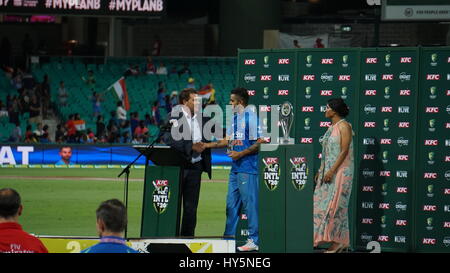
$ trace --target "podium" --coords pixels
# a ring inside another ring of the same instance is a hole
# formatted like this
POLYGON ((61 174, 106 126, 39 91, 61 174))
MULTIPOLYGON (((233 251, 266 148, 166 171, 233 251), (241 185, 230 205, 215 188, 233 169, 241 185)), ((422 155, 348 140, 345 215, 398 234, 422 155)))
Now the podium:
POLYGON ((188 162, 180 156, 179 152, 169 146, 156 146, 149 148, 144 145, 136 145, 132 147, 143 153, 146 158, 144 184, 141 230, 141 238, 150 237, 174 237, 178 236, 179 232, 181 208, 180 187, 181 172, 188 162), (153 162, 156 166, 149 166, 149 161, 153 162))
POLYGON ((312 145, 303 144, 293 145, 280 145, 262 144, 258 157, 259 179, 259 219, 260 253, 313 253, 313 189, 314 183, 313 162, 314 162, 312 145))

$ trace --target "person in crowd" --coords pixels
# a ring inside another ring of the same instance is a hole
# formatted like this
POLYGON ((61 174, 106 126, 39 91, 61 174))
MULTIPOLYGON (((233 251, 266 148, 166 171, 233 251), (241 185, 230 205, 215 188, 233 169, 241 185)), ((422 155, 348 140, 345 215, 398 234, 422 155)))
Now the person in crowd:
POLYGON ((35 130, 34 129, 33 133, 39 140, 44 133, 43 128, 43 127, 42 123, 38 123, 35 130))
POLYGON ((96 92, 93 92, 92 101, 93 106, 93 110, 94 118, 96 118, 100 115, 102 110, 101 109, 101 102, 104 100, 101 98, 101 94, 96 92))
POLYGON ((167 67, 166 67, 162 61, 161 63, 160 61, 159 66, 157 69, 156 74, 161 75, 167 75, 168 73, 167 67))
MULTIPOLYGON (((139 113, 137 112, 132 112, 130 116, 131 116, 130 125, 131 129, 131 133, 134 133, 135 129, 139 126, 139 113)), ((134 134, 130 134, 131 137, 134 134)))
POLYGON ((120 126, 126 121, 127 117, 127 112, 124 108, 122 102, 123 101, 119 101, 118 103, 117 101, 116 115, 118 123, 118 126, 120 126))
POLYGON ((55 133, 55 142, 57 143, 61 143, 65 142, 65 132, 63 124, 58 124, 57 127, 57 129, 55 133))
POLYGON ((37 98, 37 96, 33 94, 31 98, 31 101, 29 107, 30 111, 29 118, 29 122, 30 124, 35 123, 40 123, 41 121, 41 105, 37 98))
POLYGON ((155 35, 153 44, 152 49, 152 55, 155 56, 160 56, 161 54, 162 41, 161 40, 159 35, 155 35))
POLYGON ((175 136, 170 132, 166 132, 161 139, 168 145, 180 152, 180 155, 184 158, 188 165, 183 170, 181 186, 181 191, 183 211, 180 236, 194 236, 197 220, 197 210, 199 199, 201 179, 202 173, 206 171, 211 179, 211 151, 203 149, 204 143, 208 141, 203 136, 201 124, 206 124, 208 118, 197 115, 201 107, 199 104, 195 90, 191 89, 185 89, 180 94, 179 98, 180 104, 173 109, 169 116, 169 123, 173 124, 176 123, 183 127, 181 130, 188 133, 188 137, 175 136))
POLYGON ((191 77, 189 77, 187 81, 188 82, 186 86, 186 88, 190 89, 189 88, 196 90, 197 89, 196 86, 195 79, 191 77))
POLYGON ((24 231, 19 223, 19 218, 23 212, 23 207, 19 193, 15 190, 11 188, 2 188, 0 191, 0 253, 48 253, 47 249, 41 241, 37 238, 24 231))
POLYGON ((166 94, 166 89, 164 83, 165 82, 160 81, 158 84, 157 98, 159 105, 159 107, 164 108, 166 107, 166 102, 165 98, 166 94))
POLYGON ((32 131, 32 127, 31 125, 27 125, 25 134, 25 138, 24 142, 27 143, 36 143, 38 142, 37 138, 32 131))
POLYGON ((96 226, 100 241, 99 243, 85 249, 81 250, 81 253, 138 253, 137 251, 126 245, 126 241, 123 237, 124 235, 124 231, 127 225, 127 212, 126 208, 122 202, 116 199, 110 199, 102 202, 96 211, 96 226))
POLYGON ((146 67, 146 74, 155 74, 156 72, 156 68, 153 62, 152 57, 148 56, 147 58, 146 67))
POLYGON ((326 106, 325 117, 331 120, 331 125, 323 136, 321 165, 318 172, 315 177, 316 185, 314 193, 314 246, 316 247, 325 243, 332 243, 326 253, 335 253, 340 252, 349 246, 350 242, 350 238, 348 216, 348 208, 353 180, 354 158, 353 154, 352 127, 345 119, 349 112, 349 108, 341 98, 329 100, 326 106))
POLYGON ((188 64, 186 63, 184 63, 183 68, 178 71, 178 75, 180 76, 184 74, 188 74, 191 75, 192 73, 190 69, 188 64))
POLYGON ((68 146, 62 146, 59 151, 59 156, 60 154, 61 159, 54 164, 56 165, 73 165, 72 161, 71 163, 72 151, 72 147, 68 146))
POLYGON ((86 85, 93 90, 94 90, 96 82, 96 81, 93 70, 90 70, 89 69, 87 78, 83 77, 82 76, 82 80, 86 83, 84 84, 88 84, 86 85))
POLYGON ((259 190, 258 177, 258 152, 260 144, 264 142, 260 137, 261 132, 256 115, 253 108, 248 106, 249 96, 245 88, 236 88, 231 91, 230 100, 234 114, 232 123, 230 128, 227 128, 226 138, 218 141, 204 144, 204 148, 219 148, 228 147, 228 154, 232 161, 232 167, 230 172, 226 205, 226 224, 224 236, 235 237, 241 206, 245 208, 248 221, 248 228, 249 234, 248 239, 245 245, 238 247, 238 251, 259 251, 259 245, 258 204, 258 194, 259 190))
POLYGON ((39 142, 42 143, 49 143, 51 142, 49 134, 49 126, 45 124, 42 128, 42 134, 39 139, 39 142))
POLYGON ((96 135, 97 139, 101 139, 105 134, 106 133, 105 130, 106 128, 104 122, 103 117, 104 116, 100 115, 98 117, 97 115, 96 130, 96 135))
POLYGON ((148 133, 148 129, 145 125, 144 119, 139 122, 139 126, 135 128, 134 135, 143 138, 145 133, 148 133))
POLYGON ((161 117, 159 109, 159 102, 157 101, 156 100, 153 104, 152 109, 152 113, 153 123, 154 125, 159 127, 159 126, 161 123, 161 117))
POLYGON ((315 44, 314 43, 314 48, 325 48, 325 45, 321 42, 324 41, 320 38, 317 38, 315 44))
POLYGON ((68 143, 72 143, 76 142, 76 136, 77 130, 74 122, 75 116, 74 114, 70 114, 69 117, 69 118, 65 124, 65 128, 67 132, 66 137, 67 137, 67 141, 68 143))
POLYGON ((46 119, 48 115, 48 111, 50 107, 51 93, 50 83, 48 75, 46 74, 44 77, 43 81, 40 86, 41 97, 42 107, 42 114, 44 118, 45 119, 46 119))
POLYGON ((18 143, 22 141, 23 137, 22 134, 22 130, 20 126, 20 122, 17 121, 15 124, 16 126, 13 131, 12 131, 10 136, 8 140, 8 142, 18 143))
POLYGON ((60 84, 58 89, 58 93, 59 105, 61 106, 65 106, 67 105, 68 93, 65 87, 65 85, 64 81, 60 81, 60 84))
POLYGON ((298 40, 293 40, 294 49, 295 48, 301 48, 300 44, 299 44, 298 40))

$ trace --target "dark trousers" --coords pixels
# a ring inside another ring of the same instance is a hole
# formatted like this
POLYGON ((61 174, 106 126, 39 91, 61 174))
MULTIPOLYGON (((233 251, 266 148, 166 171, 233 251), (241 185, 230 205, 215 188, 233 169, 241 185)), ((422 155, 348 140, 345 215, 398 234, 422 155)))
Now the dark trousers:
POLYGON ((194 167, 193 169, 185 169, 183 172, 183 178, 181 186, 182 202, 183 212, 182 217, 182 221, 180 235, 183 236, 194 236, 195 228, 196 226, 197 210, 199 199, 200 190, 201 182, 201 175, 202 173, 201 168, 194 167))

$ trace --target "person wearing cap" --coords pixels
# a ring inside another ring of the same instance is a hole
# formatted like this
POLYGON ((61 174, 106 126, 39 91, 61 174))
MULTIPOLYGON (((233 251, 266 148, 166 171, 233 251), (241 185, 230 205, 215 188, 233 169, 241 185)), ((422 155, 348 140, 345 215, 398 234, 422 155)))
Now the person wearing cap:
POLYGON ((188 83, 186 87, 188 89, 192 89, 196 90, 197 88, 196 89, 195 79, 191 77, 189 78, 188 79, 188 83))

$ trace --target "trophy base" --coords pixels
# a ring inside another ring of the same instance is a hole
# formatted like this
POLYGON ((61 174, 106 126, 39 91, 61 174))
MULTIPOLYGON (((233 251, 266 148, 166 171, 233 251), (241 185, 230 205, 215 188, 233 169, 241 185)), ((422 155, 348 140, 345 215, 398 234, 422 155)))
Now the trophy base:
POLYGON ((278 140, 278 144, 287 145, 291 145, 295 144, 295 142, 294 138, 289 138, 279 137, 278 140))

